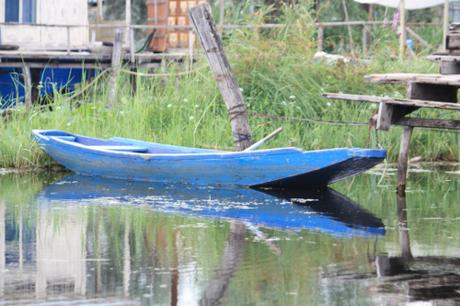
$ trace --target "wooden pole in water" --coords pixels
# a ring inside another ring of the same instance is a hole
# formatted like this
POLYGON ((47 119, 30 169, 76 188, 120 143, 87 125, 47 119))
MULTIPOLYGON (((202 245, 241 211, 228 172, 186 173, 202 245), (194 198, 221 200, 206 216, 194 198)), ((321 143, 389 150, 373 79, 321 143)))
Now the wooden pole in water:
POLYGON ((399 240, 401 251, 401 255, 403 258, 410 259, 413 257, 411 252, 409 232, 407 220, 406 197, 401 195, 397 195, 397 212, 398 218, 399 240))
POLYGON ((228 111, 233 134, 234 141, 238 150, 243 150, 247 148, 251 145, 251 135, 245 102, 237 82, 233 74, 229 63, 224 51, 222 42, 219 34, 216 28, 210 12, 210 8, 208 4, 202 4, 189 9, 189 15, 195 31, 198 35, 212 71, 215 77, 217 84, 222 95, 228 111))
POLYGON ((412 135, 413 127, 405 127, 401 138, 400 151, 398 161, 398 165, 397 188, 397 193, 401 196, 405 195, 406 183, 407 178, 408 162, 409 149, 411 137, 412 135))
POLYGON ((121 64, 122 46, 122 33, 118 28, 115 33, 115 38, 112 53, 111 74, 109 86, 108 100, 107 107, 111 109, 113 105, 117 98, 117 81, 121 64))

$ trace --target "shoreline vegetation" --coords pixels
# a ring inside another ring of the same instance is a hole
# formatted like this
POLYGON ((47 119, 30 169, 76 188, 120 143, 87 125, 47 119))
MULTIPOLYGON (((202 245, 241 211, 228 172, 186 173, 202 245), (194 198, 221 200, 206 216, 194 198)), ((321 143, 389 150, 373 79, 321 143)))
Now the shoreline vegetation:
MULTIPOLYGON (((396 35, 390 35, 381 28, 375 36, 371 48, 372 59, 364 61, 353 60, 349 63, 338 62, 332 65, 313 58, 316 48, 316 32, 307 8, 285 8, 282 15, 284 27, 267 30, 239 29, 224 35, 225 48, 235 75, 245 98, 254 142, 281 126, 285 130, 264 148, 293 146, 308 150, 313 150, 340 147, 380 147, 388 149, 388 162, 396 161, 399 150, 401 128, 395 127, 388 132, 376 132, 370 129, 367 123, 372 113, 378 111, 376 106, 363 103, 331 101, 320 96, 325 92, 341 92, 399 97, 404 97, 404 88, 400 86, 385 86, 363 83, 363 75, 373 73, 406 72, 435 73, 439 64, 424 60, 426 53, 401 62, 397 59, 398 41, 396 35)), ((136 91, 133 95, 128 74, 122 72, 118 80, 117 101, 112 101, 112 107, 108 109, 108 77, 102 76, 77 97, 72 98, 73 94, 55 92, 49 105, 39 105, 27 110, 22 106, 0 119, 0 168, 11 168, 33 170, 51 167, 55 164, 40 149, 31 138, 31 129, 57 129, 79 134, 104 138, 117 136, 169 144, 209 148, 228 148, 233 146, 228 115, 214 79, 202 54, 192 65, 188 62, 165 65, 156 77, 137 76, 136 91)), ((420 156, 423 161, 460 161, 460 133, 415 129, 409 156, 420 156)), ((417 111, 414 116, 429 116, 442 119, 455 119, 456 113, 437 110, 417 111)), ((82 89, 88 84, 81 84, 82 89)))

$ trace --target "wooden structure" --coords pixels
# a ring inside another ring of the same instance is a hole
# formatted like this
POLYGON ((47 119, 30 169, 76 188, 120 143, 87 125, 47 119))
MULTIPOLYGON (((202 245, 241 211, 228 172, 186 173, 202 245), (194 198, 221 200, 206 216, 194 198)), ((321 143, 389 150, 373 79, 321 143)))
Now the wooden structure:
POLYGON ((1 44, 17 45, 24 50, 55 50, 64 49, 68 44, 73 49, 84 48, 89 44, 88 19, 88 9, 87 0, 68 0, 64 1, 60 0, 32 0, 28 1, 20 0, 13 1, 5 0, 0 0, 0 22, 1 44), (45 27, 35 26, 44 24, 52 24, 55 26, 45 27), (65 25, 74 25, 70 28, 66 28, 65 25))
MULTIPOLYGON (((115 66, 120 68, 120 65, 113 65, 112 56, 112 48, 108 48, 108 52, 100 53, 94 53, 87 51, 73 51, 69 52, 63 51, 0 51, 0 67, 15 67, 21 69, 25 92, 25 104, 30 106, 38 97, 38 90, 41 80, 41 71, 46 68, 100 69, 104 70, 115 66)), ((179 61, 188 56, 188 53, 179 53, 157 54, 149 52, 145 52, 133 54, 121 49, 120 58, 121 63, 135 67, 150 67, 152 68, 159 67, 162 61, 167 60, 175 60, 179 61)))
POLYGON ((352 101, 359 101, 379 104, 379 109, 378 114, 371 119, 375 126, 374 127, 379 130, 387 130, 393 125, 397 125, 404 126, 401 142, 398 166, 398 184, 397 189, 399 194, 404 194, 405 192, 409 148, 413 127, 428 128, 453 129, 460 130, 460 120, 447 120, 405 117, 420 108, 432 108, 456 111, 460 111, 460 104, 458 104, 457 95, 460 84, 460 56, 442 55, 438 55, 430 58, 441 61, 441 72, 451 71, 457 71, 458 74, 406 74, 402 73, 392 74, 377 74, 365 76, 365 80, 372 83, 383 84, 404 84, 407 88, 407 98, 403 99, 363 95, 345 94, 325 94, 326 97, 333 99, 352 101))
POLYGON ((190 9, 190 16, 195 30, 198 34, 209 64, 213 72, 219 88, 226 104, 229 115, 235 144, 239 150, 244 150, 251 146, 251 133, 247 114, 247 110, 245 102, 236 80, 232 73, 231 68, 223 48, 223 44, 213 21, 209 6, 205 4, 190 9))

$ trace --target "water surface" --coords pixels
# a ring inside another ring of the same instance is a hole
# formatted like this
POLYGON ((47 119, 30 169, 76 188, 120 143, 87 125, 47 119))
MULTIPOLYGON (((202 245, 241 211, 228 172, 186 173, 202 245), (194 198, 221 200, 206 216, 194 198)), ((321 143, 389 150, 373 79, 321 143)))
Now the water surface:
POLYGON ((394 173, 392 169, 378 170, 335 185, 327 193, 262 191, 243 189, 224 189, 137 183, 81 177, 67 174, 49 175, 11 174, 0 175, 0 305, 48 304, 55 305, 149 305, 391 305, 418 302, 449 304, 460 303, 460 173, 458 167, 444 169, 414 168, 409 177, 407 198, 398 198, 394 191, 394 173))

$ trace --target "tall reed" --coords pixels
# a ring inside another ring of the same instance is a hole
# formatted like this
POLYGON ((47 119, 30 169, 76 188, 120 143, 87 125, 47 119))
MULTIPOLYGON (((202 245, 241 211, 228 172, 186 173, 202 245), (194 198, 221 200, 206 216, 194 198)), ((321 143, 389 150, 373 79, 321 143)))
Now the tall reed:
MULTIPOLYGON (((280 17, 284 27, 270 30, 236 30, 224 36, 226 51, 249 108, 250 123, 256 140, 282 125, 286 130, 271 143, 268 147, 295 146, 309 150, 337 147, 383 147, 389 149, 389 160, 395 160, 398 152, 400 131, 397 127, 376 136, 365 123, 376 109, 374 105, 329 101, 321 96, 323 92, 343 92, 404 97, 404 89, 400 87, 365 84, 362 77, 369 73, 400 72, 434 72, 438 65, 418 57, 402 62, 392 58, 394 50, 383 41, 370 62, 359 62, 328 64, 313 58, 316 48, 313 21, 306 7, 285 7, 280 17)), ((68 94, 56 92, 51 107, 36 107, 31 110, 20 108, 10 116, 0 120, 0 167, 38 168, 53 164, 30 138, 31 129, 58 129, 98 137, 120 136, 173 144, 204 147, 232 147, 232 138, 226 110, 213 77, 204 58, 199 56, 194 64, 168 64, 163 70, 171 75, 151 78, 138 77, 136 93, 132 96, 128 75, 122 73, 118 80, 118 99, 111 110, 107 108, 107 80, 102 78, 78 98, 70 99, 68 94), (174 75, 177 71, 190 70, 187 74, 174 75)), ((411 150, 411 156, 421 156, 426 160, 459 160, 459 139, 457 133, 443 133, 418 129, 414 134, 411 150)), ((453 118, 456 114, 438 111, 423 111, 424 115, 442 118, 453 118)), ((261 22, 259 15, 254 22, 261 22)))

